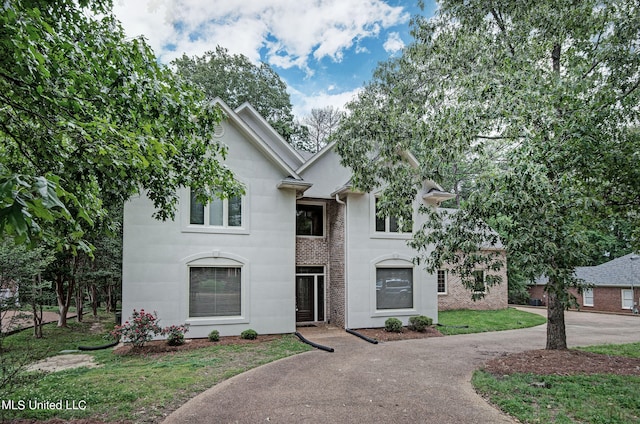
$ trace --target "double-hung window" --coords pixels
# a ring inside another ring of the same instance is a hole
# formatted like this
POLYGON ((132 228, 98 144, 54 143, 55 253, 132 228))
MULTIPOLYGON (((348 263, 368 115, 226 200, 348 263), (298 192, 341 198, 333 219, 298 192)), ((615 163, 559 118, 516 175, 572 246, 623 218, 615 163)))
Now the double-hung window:
POLYGON ((206 205, 199 202, 194 191, 191 189, 190 200, 190 209, 189 224, 223 228, 239 228, 243 226, 243 201, 242 197, 236 196, 225 198, 216 197, 206 205))
POLYGON ((583 306, 594 306, 594 292, 592 288, 587 288, 583 290, 583 306))

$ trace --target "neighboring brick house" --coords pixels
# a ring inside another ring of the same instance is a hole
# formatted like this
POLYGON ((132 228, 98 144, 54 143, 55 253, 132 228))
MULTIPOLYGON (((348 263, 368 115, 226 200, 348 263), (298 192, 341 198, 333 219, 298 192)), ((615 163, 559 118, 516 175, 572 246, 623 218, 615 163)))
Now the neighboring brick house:
MULTIPOLYGON (((329 323, 345 328, 382 327, 388 317, 398 317, 406 324, 411 315, 426 315, 437 321, 439 304, 459 308, 506 308, 506 276, 501 289, 494 287, 486 301, 470 303, 470 293, 460 291, 455 280, 445 281, 446 294, 438 295, 438 273, 430 274, 412 262, 415 252, 406 244, 413 234, 399 232, 395 217, 379 218, 376 214, 376 194, 353 191, 350 187, 351 171, 342 166, 332 144, 310 157, 303 156, 282 139, 250 105, 245 104, 234 110, 217 100, 227 117, 217 134, 230 149, 225 162, 247 189, 241 198, 219 199, 206 205, 199 204, 188 188, 181 189, 178 215, 174 221, 160 222, 152 218, 153 204, 142 194, 125 205, 123 259, 123 315, 130 315, 133 309, 156 310, 164 325, 188 323, 191 337, 205 337, 214 328, 222 335, 236 335, 249 327, 261 334, 294 332, 297 324, 329 323)), ((447 196, 435 182, 425 181, 423 189, 416 195, 412 223, 418 229, 424 220, 417 207, 421 203, 433 206, 447 196)), ((417 166, 414 158, 407 153, 406 160, 417 166)))
MULTIPOLYGON (((491 275, 497 275, 501 277, 501 283, 489 288, 485 286, 483 299, 474 301, 472 298, 472 292, 463 286, 459 276, 453 274, 448 270, 444 269, 438 271, 437 282, 438 280, 438 306, 439 310, 471 309, 474 310, 489 310, 504 309, 508 307, 508 286, 507 271, 506 266, 497 272, 491 272, 491 275)), ((506 264, 506 253, 504 249, 493 250, 501 256, 502 261, 506 264)), ((486 273, 482 272, 477 274, 479 278, 484 278, 486 273)))
MULTIPOLYGON (((588 311, 597 311, 621 313, 633 313, 635 305, 637 311, 638 299, 640 292, 640 256, 633 254, 628 254, 600 265, 587 267, 577 267, 574 275, 588 285, 580 295, 577 289, 569 290, 576 298, 581 310, 588 311)), ((529 287, 529 294, 533 304, 546 305, 547 296, 545 290, 547 278, 542 278, 529 287)))

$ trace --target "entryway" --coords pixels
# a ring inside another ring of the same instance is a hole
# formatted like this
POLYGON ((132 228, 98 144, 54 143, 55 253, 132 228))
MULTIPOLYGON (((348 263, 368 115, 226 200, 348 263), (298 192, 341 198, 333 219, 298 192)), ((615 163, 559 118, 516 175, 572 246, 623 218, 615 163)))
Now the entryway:
POLYGON ((296 269, 296 320, 297 324, 317 322, 324 322, 325 318, 325 287, 324 266, 298 266, 296 269))

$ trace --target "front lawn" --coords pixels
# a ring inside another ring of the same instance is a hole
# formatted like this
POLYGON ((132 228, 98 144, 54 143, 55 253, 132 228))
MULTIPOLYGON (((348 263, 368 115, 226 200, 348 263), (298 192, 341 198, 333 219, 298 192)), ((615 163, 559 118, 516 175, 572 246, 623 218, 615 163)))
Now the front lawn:
MULTIPOLYGON (((640 343, 633 344, 597 346, 583 348, 579 350, 607 355, 603 360, 612 363, 610 367, 602 367, 600 373, 583 373, 575 374, 567 371, 550 375, 531 373, 521 373, 507 374, 503 372, 491 373, 481 370, 474 373, 472 383, 479 393, 503 411, 524 423, 562 423, 623 424, 640 422, 640 375, 620 375, 619 367, 614 366, 617 357, 639 358, 640 343)), ((531 363, 531 368, 542 370, 549 367, 542 364, 535 366, 531 363)), ((572 351, 565 351, 568 355, 572 351)))
POLYGON ((472 310, 452 310, 439 312, 439 323, 438 330, 445 335, 453 335, 506 330, 532 327, 546 323, 546 318, 537 314, 522 311, 512 308, 497 310, 478 311, 472 310))
MULTIPOLYGON (((2 400, 14 400, 14 405, 18 407, 21 400, 27 406, 22 410, 5 408, 1 411, 4 419, 31 419, 46 420, 54 417, 64 419, 82 418, 99 421, 130 420, 134 422, 160 422, 168 414, 199 393, 226 379, 255 367, 275 360, 312 349, 293 336, 285 335, 269 341, 260 342, 260 335, 257 343, 238 345, 217 345, 212 342, 210 347, 143 356, 139 355, 116 355, 112 349, 80 352, 92 355, 100 368, 81 368, 42 375, 30 383, 21 382, 8 393, 2 393, 2 400), (66 408, 62 410, 38 408, 30 411, 29 402, 34 400, 56 402, 62 400, 66 408)), ((73 323, 72 329, 57 329, 54 324, 44 328, 45 340, 32 340, 29 331, 6 337, 4 345, 8 350, 2 353, 1 359, 3 363, 12 359, 27 358, 32 361, 57 354, 60 350, 75 349, 79 345, 99 345, 107 343, 103 338, 113 320, 113 315, 102 316, 104 330, 99 334, 92 334, 90 328, 94 322, 92 318, 85 317, 86 322, 81 324, 73 323)))

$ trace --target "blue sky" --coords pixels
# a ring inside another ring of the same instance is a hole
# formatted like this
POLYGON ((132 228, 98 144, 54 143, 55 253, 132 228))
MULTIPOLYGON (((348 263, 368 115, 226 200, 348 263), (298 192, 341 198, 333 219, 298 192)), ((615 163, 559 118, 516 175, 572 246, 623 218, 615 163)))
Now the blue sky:
POLYGON ((434 0, 425 1, 425 11, 420 12, 415 0, 144 0, 115 0, 114 11, 129 36, 143 35, 164 64, 183 54, 199 56, 219 45, 236 54, 243 54, 254 62, 263 61, 269 64, 287 84, 296 117, 301 118, 313 108, 328 106, 341 107, 356 95, 359 89, 369 80, 376 65, 391 56, 400 54, 400 49, 411 41, 408 22, 413 14, 420 13, 431 17, 436 7, 434 0))

